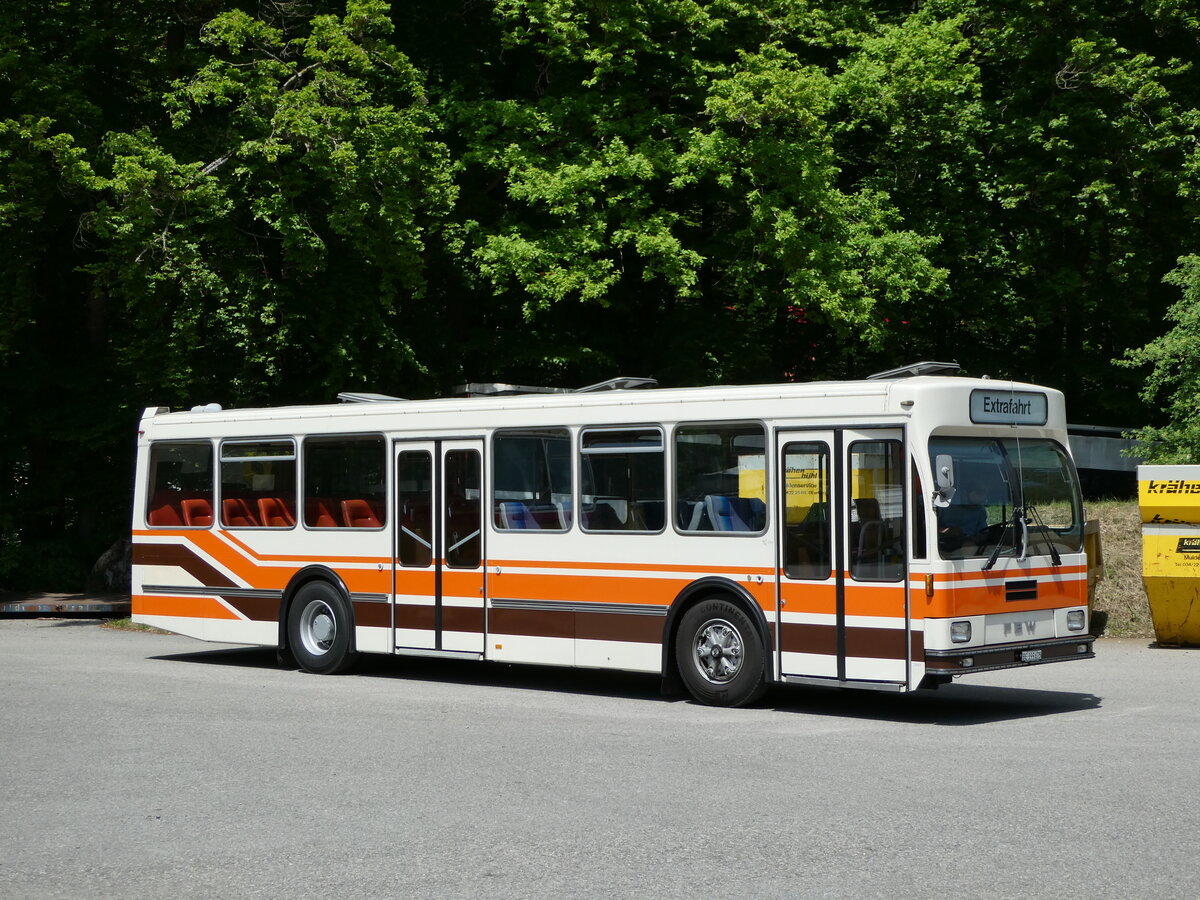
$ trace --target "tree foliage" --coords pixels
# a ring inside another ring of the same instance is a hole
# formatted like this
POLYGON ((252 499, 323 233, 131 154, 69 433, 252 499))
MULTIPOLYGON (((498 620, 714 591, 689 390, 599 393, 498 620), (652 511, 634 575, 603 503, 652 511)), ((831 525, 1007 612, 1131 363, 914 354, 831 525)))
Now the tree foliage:
POLYGON ((617 373, 655 375, 667 384, 853 376, 920 358, 957 358, 971 372, 1027 378, 1064 388, 1077 420, 1162 426, 1153 405, 1162 396, 1174 421, 1186 424, 1196 280, 1193 258, 1197 239, 1200 20, 1183 0, 1057 4, 934 0, 913 4, 787 0, 503 0, 439 3, 374 0, 110 0, 96 4, 11 0, 0 23, 0 305, 0 425, 9 439, 0 450, 0 584, 49 585, 65 567, 89 561, 126 526, 135 417, 143 406, 215 400, 231 405, 322 400, 350 386, 425 397, 466 379, 586 383, 617 373), (1110 362, 1143 344, 1124 369, 1110 362), (1159 337, 1168 306, 1176 329, 1159 337), (1154 374, 1139 399, 1143 368, 1154 374))
POLYGON ((1168 331, 1142 347, 1131 350, 1121 362, 1127 366, 1151 366, 1141 395, 1149 404, 1163 402, 1167 416, 1166 424, 1146 425, 1135 434, 1145 445, 1147 458, 1161 464, 1195 464, 1200 461, 1200 256, 1190 255, 1179 260, 1179 266, 1164 279, 1182 290, 1182 298, 1167 311, 1167 320, 1174 323, 1168 331))

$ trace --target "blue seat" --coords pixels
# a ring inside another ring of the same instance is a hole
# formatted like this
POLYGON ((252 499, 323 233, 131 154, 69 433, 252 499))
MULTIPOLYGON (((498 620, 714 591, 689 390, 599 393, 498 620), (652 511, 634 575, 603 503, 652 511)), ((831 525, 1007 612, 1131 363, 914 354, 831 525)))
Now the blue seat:
POLYGON ((704 502, 708 517, 713 529, 719 531, 734 532, 753 531, 746 523, 735 506, 732 498, 722 495, 706 495, 704 502))
POLYGON ((531 530, 540 530, 540 526, 526 505, 520 501, 499 501, 498 506, 499 528, 518 530, 526 529, 531 530))

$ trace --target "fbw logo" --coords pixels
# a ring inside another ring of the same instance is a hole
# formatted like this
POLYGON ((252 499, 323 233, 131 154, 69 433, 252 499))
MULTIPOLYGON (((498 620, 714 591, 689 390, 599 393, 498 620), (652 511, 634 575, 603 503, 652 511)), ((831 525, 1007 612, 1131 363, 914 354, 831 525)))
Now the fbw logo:
POLYGON ((1005 637, 1022 636, 1031 636, 1035 635, 1037 624, 1037 620, 1027 620, 1023 621, 1008 622, 1004 624, 1003 633, 1005 637))

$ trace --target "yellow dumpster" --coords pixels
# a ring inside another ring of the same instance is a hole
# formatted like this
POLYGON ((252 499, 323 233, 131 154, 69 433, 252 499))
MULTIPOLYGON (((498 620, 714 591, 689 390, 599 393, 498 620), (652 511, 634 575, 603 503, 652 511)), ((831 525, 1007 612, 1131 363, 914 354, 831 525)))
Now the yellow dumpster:
POLYGON ((1143 576, 1158 644, 1167 645, 1200 645, 1200 465, 1174 466, 1138 465, 1139 504, 1142 521, 1143 543, 1143 576))

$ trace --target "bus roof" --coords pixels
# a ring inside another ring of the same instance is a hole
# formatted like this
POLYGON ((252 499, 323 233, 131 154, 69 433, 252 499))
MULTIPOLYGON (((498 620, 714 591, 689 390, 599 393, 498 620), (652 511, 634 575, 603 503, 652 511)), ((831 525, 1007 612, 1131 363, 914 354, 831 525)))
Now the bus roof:
MULTIPOLYGON (((147 408, 142 421, 159 427, 196 425, 215 430, 239 430, 238 425, 286 420, 298 424, 323 419, 322 431, 336 430, 339 420, 346 431, 350 421, 406 419, 414 425, 427 417, 444 427, 448 418, 467 416, 481 428, 510 424, 524 412, 539 422, 557 411, 564 425, 607 409, 605 420, 637 422, 659 419, 766 418, 818 415, 831 418, 878 416, 907 418, 927 400, 938 398, 937 406, 950 405, 974 392, 1044 394, 1049 417, 1042 423, 1056 428, 1065 427, 1062 394, 1054 389, 1018 382, 937 375, 900 378, 698 387, 609 390, 586 393, 544 393, 409 400, 377 398, 365 401, 273 407, 225 409, 213 406, 173 412, 160 407, 147 408), (813 401, 815 406, 802 411, 774 406, 781 402, 813 401)), ((960 418, 967 420, 965 406, 960 418)))

